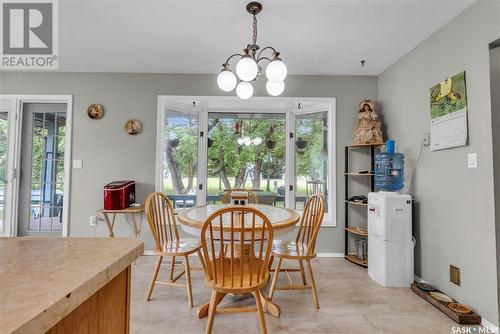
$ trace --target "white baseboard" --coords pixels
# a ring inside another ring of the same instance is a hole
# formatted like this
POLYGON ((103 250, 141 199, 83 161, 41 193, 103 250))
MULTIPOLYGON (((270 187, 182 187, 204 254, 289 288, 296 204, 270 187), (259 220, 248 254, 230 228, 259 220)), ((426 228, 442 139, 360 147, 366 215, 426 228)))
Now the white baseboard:
POLYGON ((317 257, 326 258, 342 258, 344 257, 344 253, 317 253, 317 257))
MULTIPOLYGON (((341 253, 317 253, 317 257, 328 258, 343 258, 345 254, 341 253)), ((143 254, 145 256, 153 256, 155 255, 153 251, 151 250, 145 250, 143 254)), ((193 256, 197 256, 197 254, 193 254, 193 256)))

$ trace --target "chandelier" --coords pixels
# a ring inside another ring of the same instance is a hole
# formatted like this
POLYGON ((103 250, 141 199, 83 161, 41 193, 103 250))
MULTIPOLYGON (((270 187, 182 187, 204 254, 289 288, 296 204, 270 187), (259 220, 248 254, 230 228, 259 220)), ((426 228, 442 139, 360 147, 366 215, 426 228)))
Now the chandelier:
POLYGON ((262 68, 260 65, 261 61, 265 61, 269 62, 266 68, 265 73, 267 78, 266 89, 269 94, 273 96, 278 96, 284 91, 285 85, 284 80, 287 75, 287 70, 286 66, 280 57, 280 53, 270 46, 264 47, 259 51, 260 47, 257 44, 257 20, 256 15, 262 11, 262 5, 258 2, 251 2, 246 5, 247 12, 253 16, 253 30, 252 43, 247 45, 242 54, 237 53, 230 56, 222 66, 223 67, 217 78, 217 83, 220 89, 226 92, 232 91, 236 86, 236 93, 239 98, 244 99, 249 99, 253 94, 254 90, 251 81, 255 81, 261 73, 262 68), (236 75, 232 72, 229 61, 235 57, 240 57, 235 68, 236 75), (266 51, 271 52, 271 56, 266 56, 262 53, 266 51))

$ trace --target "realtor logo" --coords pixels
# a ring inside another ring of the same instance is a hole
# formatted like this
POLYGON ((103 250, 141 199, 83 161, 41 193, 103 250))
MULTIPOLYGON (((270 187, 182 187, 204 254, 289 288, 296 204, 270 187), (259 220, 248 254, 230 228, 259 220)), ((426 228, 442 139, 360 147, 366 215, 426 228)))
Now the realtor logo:
POLYGON ((54 69, 58 68, 57 45, 57 0, 27 0, 30 2, 15 0, 0 0, 1 31, 1 41, 0 45, 1 49, 0 69, 8 70, 15 69, 54 69))

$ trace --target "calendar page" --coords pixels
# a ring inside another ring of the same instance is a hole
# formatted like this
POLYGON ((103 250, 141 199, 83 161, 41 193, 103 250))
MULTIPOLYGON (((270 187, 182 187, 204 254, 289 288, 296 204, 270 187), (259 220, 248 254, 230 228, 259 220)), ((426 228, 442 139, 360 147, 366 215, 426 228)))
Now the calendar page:
POLYGON ((431 151, 433 151, 460 146, 466 145, 468 136, 467 121, 467 107, 465 77, 465 72, 462 72, 452 77, 448 78, 430 89, 431 137, 431 151))

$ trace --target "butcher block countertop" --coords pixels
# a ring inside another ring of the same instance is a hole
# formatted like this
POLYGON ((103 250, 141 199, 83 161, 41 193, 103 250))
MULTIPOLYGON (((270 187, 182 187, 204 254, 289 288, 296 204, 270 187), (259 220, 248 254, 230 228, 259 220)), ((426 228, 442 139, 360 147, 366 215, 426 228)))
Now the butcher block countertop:
POLYGON ((0 238, 0 333, 42 333, 48 330, 134 262, 137 258, 143 254, 144 246, 141 240, 129 238, 73 238, 51 237, 23 237, 21 238, 0 238))

